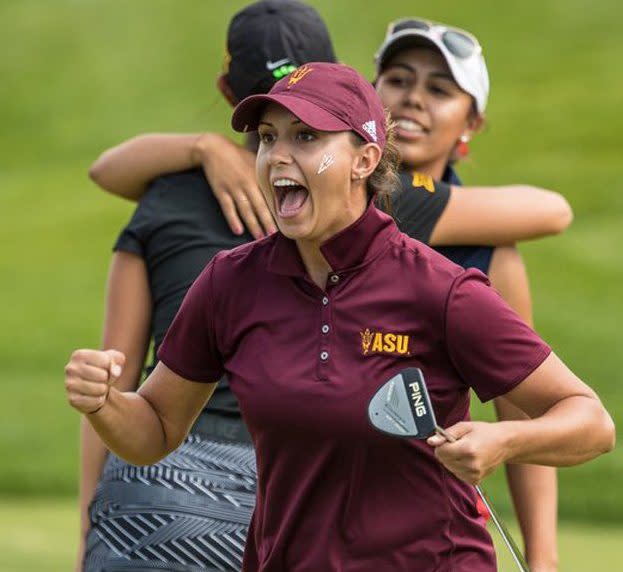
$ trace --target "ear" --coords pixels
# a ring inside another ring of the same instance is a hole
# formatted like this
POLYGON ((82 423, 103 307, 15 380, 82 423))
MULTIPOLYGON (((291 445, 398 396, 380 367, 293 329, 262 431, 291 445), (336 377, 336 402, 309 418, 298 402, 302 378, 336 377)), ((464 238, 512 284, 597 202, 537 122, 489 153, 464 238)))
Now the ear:
POLYGON ((465 139, 467 141, 471 140, 473 136, 481 131, 485 123, 485 119, 483 115, 479 113, 471 113, 467 120, 466 124, 465 129, 462 135, 465 139))
POLYGON ((353 161, 351 173, 351 180, 365 179, 369 177, 375 170, 381 158, 382 154, 381 148, 376 143, 369 143, 357 148, 353 161))
POLYGON ((216 84, 217 88, 233 108, 238 104, 238 99, 237 99, 228 83, 226 74, 221 74, 217 77, 216 84))

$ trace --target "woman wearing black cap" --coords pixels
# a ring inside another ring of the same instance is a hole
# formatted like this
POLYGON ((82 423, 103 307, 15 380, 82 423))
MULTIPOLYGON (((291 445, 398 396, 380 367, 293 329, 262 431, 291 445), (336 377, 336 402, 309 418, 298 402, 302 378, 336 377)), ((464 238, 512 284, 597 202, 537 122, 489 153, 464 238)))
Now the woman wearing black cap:
MULTIPOLYGON (((254 453, 236 401, 224 379, 180 448, 158 464, 137 468, 109 454, 85 418, 82 424, 80 497, 81 511, 81 537, 76 569, 85 571, 165 569, 180 572, 240 569, 248 525, 255 500, 256 476, 254 453)), ((190 285, 217 251, 234 247, 252 239, 248 233, 237 237, 229 229, 211 189, 200 170, 191 170, 159 178, 154 181, 115 244, 108 284, 102 348, 116 348, 124 352, 127 360, 118 387, 129 391, 137 388, 150 341, 158 348, 190 285)), ((289 72, 296 64, 309 59, 335 60, 327 29, 314 9, 295 1, 265 1, 247 7, 232 19, 228 32, 229 74, 218 83, 224 95, 233 103, 253 93, 268 91, 274 80, 289 72)), ((155 356, 147 369, 147 374, 156 364, 155 356)))
POLYGON ((276 84, 268 96, 249 97, 237 107, 232 124, 241 131, 259 129, 258 180, 280 232, 216 256, 192 286, 159 351, 160 362, 137 393, 122 393, 111 385, 123 371, 125 356, 117 350, 75 352, 66 368, 65 386, 70 404, 85 415, 109 448, 136 465, 153 462, 177 447, 215 389, 216 382, 225 372, 240 404, 257 452, 258 486, 256 505, 245 552, 244 570, 251 572, 294 572, 308 570, 493 572, 496 568, 492 542, 475 508, 472 486, 505 461, 561 465, 581 463, 613 448, 614 424, 595 394, 553 354, 548 346, 488 287, 481 273, 464 269, 398 231, 393 220, 375 207, 371 196, 391 186, 397 157, 381 104, 372 87, 350 67, 312 62, 276 84), (367 419, 367 405, 374 392, 392 375, 410 365, 424 369, 439 421, 457 441, 396 439, 374 431, 367 419), (468 422, 470 386, 485 400, 504 394, 530 416, 528 420, 487 424, 468 422), (364 331, 385 340, 377 345, 365 343, 364 331))

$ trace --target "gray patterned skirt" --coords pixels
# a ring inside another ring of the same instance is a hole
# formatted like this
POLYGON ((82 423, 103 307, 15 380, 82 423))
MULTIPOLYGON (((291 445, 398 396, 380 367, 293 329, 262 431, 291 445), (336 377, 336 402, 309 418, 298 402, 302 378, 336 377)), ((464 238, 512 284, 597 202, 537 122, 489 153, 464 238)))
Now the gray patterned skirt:
POLYGON ((92 528, 88 534, 84 572, 104 572, 169 570, 173 572, 240 571, 245 540, 255 501, 256 481, 255 455, 251 444, 214 438, 193 430, 179 448, 156 465, 140 467, 130 465, 110 454, 90 510, 92 528))

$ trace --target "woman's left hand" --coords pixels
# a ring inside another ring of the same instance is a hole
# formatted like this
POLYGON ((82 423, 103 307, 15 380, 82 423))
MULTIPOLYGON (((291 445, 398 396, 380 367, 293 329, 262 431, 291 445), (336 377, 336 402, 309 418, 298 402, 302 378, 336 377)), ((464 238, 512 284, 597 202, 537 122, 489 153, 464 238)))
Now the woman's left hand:
POLYGON ((444 431, 456 441, 451 442, 444 437, 438 434, 432 436, 427 439, 427 443, 435 448, 435 455, 444 466, 457 477, 471 484, 476 485, 505 461, 506 444, 506 434, 504 430, 504 423, 466 422, 459 422, 444 431))

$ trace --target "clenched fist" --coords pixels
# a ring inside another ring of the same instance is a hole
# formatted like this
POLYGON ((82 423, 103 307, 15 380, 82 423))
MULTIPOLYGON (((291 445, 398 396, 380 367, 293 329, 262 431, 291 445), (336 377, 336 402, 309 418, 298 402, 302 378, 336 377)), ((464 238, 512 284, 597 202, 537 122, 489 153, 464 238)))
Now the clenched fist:
POLYGON ((74 351, 65 369, 65 385, 68 401, 71 406, 80 412, 86 414, 94 413, 103 407, 107 400, 110 386, 118 379, 122 372, 122 368, 125 363, 125 355, 119 351, 113 350, 102 351, 87 349, 83 349, 74 351))

